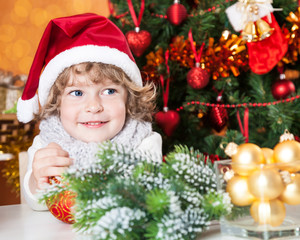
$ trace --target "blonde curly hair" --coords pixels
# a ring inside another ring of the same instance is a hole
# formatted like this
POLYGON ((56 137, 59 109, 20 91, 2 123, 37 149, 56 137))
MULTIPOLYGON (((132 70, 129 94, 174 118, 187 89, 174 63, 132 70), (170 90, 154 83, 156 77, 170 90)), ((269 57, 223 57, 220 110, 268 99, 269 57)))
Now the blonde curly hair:
POLYGON ((128 93, 126 107, 127 111, 127 115, 134 119, 141 120, 148 122, 152 122, 152 117, 155 110, 156 92, 155 85, 152 83, 148 83, 141 87, 132 82, 130 79, 122 69, 113 65, 95 62, 87 62, 83 63, 77 64, 67 68, 59 75, 52 87, 45 105, 36 116, 37 120, 41 120, 54 115, 59 116, 60 112, 61 97, 65 87, 73 83, 69 82, 77 78, 75 77, 81 75, 87 75, 90 82, 99 83, 103 79, 109 79, 115 83, 120 84, 126 88, 128 93))

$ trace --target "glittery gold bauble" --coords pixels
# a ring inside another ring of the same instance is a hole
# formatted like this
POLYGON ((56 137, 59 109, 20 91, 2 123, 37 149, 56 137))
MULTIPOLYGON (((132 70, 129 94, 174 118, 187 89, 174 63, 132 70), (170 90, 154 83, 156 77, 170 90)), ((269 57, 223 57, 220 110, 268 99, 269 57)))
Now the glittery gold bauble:
POLYGON ((274 227, 281 225, 284 220, 286 213, 284 203, 277 199, 273 199, 275 200, 265 201, 256 201, 252 204, 250 209, 250 213, 254 220, 261 225, 265 224, 269 224, 274 227))
POLYGON ((254 200, 255 199, 253 195, 249 192, 247 180, 247 177, 241 176, 233 176, 228 182, 226 187, 226 191, 229 193, 231 200, 232 203, 238 206, 246 206, 251 204, 254 200))
POLYGON ((255 197, 261 200, 271 200, 276 198, 283 192, 284 188, 284 184, 281 177, 280 172, 274 169, 266 168, 268 169, 263 169, 257 170, 251 174, 248 178, 248 182, 249 190, 255 197))
POLYGON ((270 164, 274 163, 273 153, 273 149, 267 148, 261 148, 262 151, 264 155, 266 164, 270 164))
POLYGON ((280 163, 280 169, 285 170, 292 172, 296 172, 300 170, 300 143, 294 140, 288 140, 277 144, 274 148, 274 152, 273 157, 274 155, 274 160, 276 163, 280 163))
POLYGON ((283 192, 280 196, 280 199, 284 202, 291 205, 295 205, 300 204, 300 174, 291 174, 291 182, 288 184, 286 186, 283 192))
POLYGON ((232 167, 235 172, 243 176, 247 176, 252 172, 257 169, 257 165, 265 162, 264 156, 262 151, 260 147, 254 144, 250 143, 244 143, 239 146, 237 150, 237 153, 232 156, 232 167))

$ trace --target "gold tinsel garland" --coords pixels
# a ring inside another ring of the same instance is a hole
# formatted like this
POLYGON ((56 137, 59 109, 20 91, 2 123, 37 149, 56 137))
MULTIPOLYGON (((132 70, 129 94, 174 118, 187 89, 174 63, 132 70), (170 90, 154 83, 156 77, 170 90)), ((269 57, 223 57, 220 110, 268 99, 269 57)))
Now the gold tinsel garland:
MULTIPOLYGON (((227 31, 224 31, 218 43, 214 43, 213 37, 209 39, 208 47, 202 52, 201 63, 204 64, 205 68, 211 75, 214 80, 217 80, 222 77, 228 77, 231 73, 235 76, 239 75, 241 70, 246 71, 249 69, 248 64, 248 57, 245 42, 235 34, 231 34, 227 31)), ((189 41, 182 36, 176 36, 169 46, 170 60, 179 63, 183 67, 190 68, 194 67, 195 61, 193 52, 189 41)), ((150 52, 146 57, 147 63, 142 69, 148 73, 149 80, 156 82, 158 82, 160 73, 160 65, 164 63, 164 54, 161 48, 155 52, 150 52)), ((197 45, 198 54, 201 48, 197 45)))

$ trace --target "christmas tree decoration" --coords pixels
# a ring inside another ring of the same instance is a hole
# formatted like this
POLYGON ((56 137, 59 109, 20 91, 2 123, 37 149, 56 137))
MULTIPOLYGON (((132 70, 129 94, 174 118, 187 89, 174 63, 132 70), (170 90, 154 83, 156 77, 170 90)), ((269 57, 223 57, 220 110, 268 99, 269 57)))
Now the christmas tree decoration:
POLYGON ((280 138, 279 142, 281 143, 282 142, 290 140, 295 140, 295 138, 293 134, 291 133, 286 129, 285 128, 284 134, 281 135, 280 138))
POLYGON ((49 210, 55 218, 66 223, 71 224, 75 223, 74 217, 72 211, 72 207, 74 206, 75 202, 75 195, 73 192, 69 191, 65 191, 64 193, 61 193, 45 202, 49 210))
POLYGON ((148 31, 144 30, 140 30, 140 25, 144 11, 145 5, 145 1, 141 0, 141 7, 139 15, 137 20, 137 18, 131 0, 127 0, 130 13, 132 17, 132 19, 135 25, 135 31, 131 31, 127 32, 125 36, 126 36, 130 48, 135 56, 140 57, 149 46, 151 43, 151 35, 148 31))
POLYGON ((167 10, 167 18, 170 22, 171 24, 175 25, 179 25, 186 19, 187 15, 187 11, 184 5, 180 4, 180 0, 174 0, 174 2, 167 10))
POLYGON ((245 143, 238 146, 237 151, 232 157, 232 167, 235 172, 243 176, 248 176, 255 170, 257 170, 259 164, 261 164, 265 163, 265 159, 262 151, 260 147, 252 143, 245 143))
MULTIPOLYGON (((111 239, 167 239, 171 238, 175 240, 188 239, 197 239, 201 233, 208 227, 211 221, 229 213, 232 206, 227 192, 216 190, 216 176, 211 163, 205 164, 205 157, 197 150, 183 146, 175 146, 174 150, 166 155, 165 159, 166 163, 145 152, 135 151, 124 146, 107 142, 100 146, 95 161, 89 166, 71 166, 63 175, 62 183, 65 187, 64 191, 73 191, 77 194, 74 209, 76 223, 72 225, 81 237, 97 236, 98 240, 111 239)), ((53 189, 49 184, 48 192, 43 195, 43 199, 48 199, 50 195, 55 196, 61 191, 53 189)))
POLYGON ((298 173, 294 174, 291 174, 291 182, 286 185, 284 190, 280 196, 280 200, 281 200, 285 203, 292 205, 296 205, 300 204, 300 174, 298 173))
POLYGON ((287 140, 289 141, 284 141, 280 143, 277 144, 274 148, 274 152, 273 157, 274 155, 274 161, 277 163, 295 163, 295 166, 300 159, 300 143, 294 140, 287 140))
POLYGON ((275 82, 272 86, 272 89, 271 89, 273 97, 278 100, 280 99, 284 99, 288 97, 295 92, 295 86, 293 82, 292 81, 285 78, 284 74, 281 74, 281 75, 280 79, 275 82))
POLYGON ((163 131, 168 137, 172 136, 172 135, 174 131, 177 127, 179 125, 180 119, 179 113, 177 111, 171 110, 168 109, 168 104, 170 84, 170 79, 169 77, 170 73, 170 69, 168 64, 169 58, 169 51, 165 51, 165 62, 168 78, 167 76, 166 85, 165 83, 163 75, 160 75, 160 82, 162 87, 163 93, 163 100, 164 104, 163 111, 161 111, 155 114, 155 120, 157 124, 161 127, 163 131))
POLYGON ((274 159, 273 156, 274 152, 273 149, 269 148, 261 148, 262 151, 265 159, 265 163, 267 164, 271 164, 274 163, 274 159))
POLYGON ((269 224, 274 227, 281 225, 285 218, 286 214, 286 210, 284 205, 280 200, 276 199, 275 200, 267 201, 259 201, 259 200, 254 202, 251 207, 250 210, 251 215, 255 221, 261 225, 269 224))
POLYGON ((271 200, 275 199, 281 195, 279 194, 282 194, 284 188, 284 184, 282 180, 281 176, 278 170, 265 168, 266 169, 260 169, 255 171, 248 176, 248 184, 249 190, 257 199, 264 200, 271 200))
POLYGON ((248 57, 246 49, 246 44, 241 38, 234 34, 231 34, 228 30, 224 30, 218 42, 215 43, 213 38, 209 38, 208 45, 207 49, 203 52, 203 57, 205 61, 205 66, 207 70, 211 75, 213 80, 217 80, 221 78, 229 77, 231 73, 235 76, 239 76, 241 71, 248 71, 248 57))
POLYGON ((231 201, 234 205, 241 206, 247 206, 251 204, 255 199, 255 198, 250 192, 248 188, 248 178, 243 176, 235 176, 229 180, 226 187, 226 191, 228 192, 231 199, 231 201))
POLYGON ((188 34, 191 47, 192 48, 195 59, 195 67, 192 68, 187 74, 187 82, 192 88, 197 89, 201 89, 205 87, 209 82, 209 76, 208 72, 204 69, 203 64, 202 65, 201 69, 200 67, 201 57, 204 46, 204 42, 201 46, 199 53, 197 53, 195 44, 194 43, 192 34, 192 30, 190 29, 188 34))
POLYGON ((294 173, 300 170, 300 160, 299 162, 300 156, 300 144, 298 141, 292 140, 288 140, 282 142, 275 145, 274 150, 273 159, 274 157, 274 162, 277 163, 281 170, 286 171, 290 171, 288 172, 294 173))
MULTIPOLYGON (((291 26, 289 31, 285 31, 286 35, 289 40, 288 45, 288 50, 286 54, 282 59, 281 61, 285 64, 294 64, 297 62, 298 58, 299 51, 298 50, 300 46, 300 8, 299 6, 295 12, 290 12, 286 19, 288 22, 292 23, 292 26, 291 26)), ((286 72, 285 72, 287 79, 295 79, 291 76, 286 72)), ((294 74, 298 75, 296 78, 300 77, 299 76, 299 73, 294 72, 294 74)), ((296 71, 298 70, 293 70, 296 71)))
POLYGON ((206 87, 209 82, 209 76, 208 72, 204 69, 199 66, 201 65, 197 65, 194 67, 188 72, 187 77, 187 83, 193 88, 198 90, 203 88, 206 87))
MULTIPOLYGON (((215 106, 211 108, 209 115, 209 119, 213 128, 214 129, 218 132, 219 132, 226 126, 228 119, 228 115, 227 110, 225 107, 215 106)), ((218 96, 217 99, 217 103, 220 103, 222 98, 222 92, 224 91, 221 91, 218 96)))
MULTIPOLYGON (((46 199, 46 204, 49 210, 55 218, 66 223, 72 224, 75 222, 72 210, 73 205, 74 207, 76 194, 73 193, 75 192, 69 191, 63 191, 51 197, 46 199)), ((54 186, 55 185, 61 185, 61 178, 55 177, 50 177, 49 180, 49 184, 54 186)))
POLYGON ((180 117, 177 111, 171 110, 167 109, 169 108, 164 108, 164 111, 159 111, 155 116, 155 122, 161 127, 163 131, 168 137, 172 136, 173 132, 175 131, 177 127, 180 122, 180 117))
POLYGON ((241 0, 226 9, 226 13, 229 20, 234 29, 238 32, 243 30, 242 37, 247 41, 247 45, 249 58, 249 66, 254 73, 259 74, 265 74, 272 70, 285 55, 288 49, 288 42, 285 36, 282 32, 273 14, 274 9, 273 8, 269 1, 256 2, 254 1, 243 1, 241 0))

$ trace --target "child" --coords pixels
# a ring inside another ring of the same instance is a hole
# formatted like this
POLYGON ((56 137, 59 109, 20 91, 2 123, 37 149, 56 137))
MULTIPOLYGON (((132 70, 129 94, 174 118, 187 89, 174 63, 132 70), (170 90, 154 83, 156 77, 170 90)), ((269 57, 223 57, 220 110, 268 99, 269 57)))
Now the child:
POLYGON ((108 140, 125 145, 133 149, 149 151, 155 156, 161 159, 162 152, 161 148, 162 142, 160 135, 152 131, 151 124, 155 98, 154 88, 150 85, 143 86, 140 72, 135 62, 125 38, 121 31, 107 18, 93 14, 84 14, 74 16, 55 19, 49 23, 44 33, 35 56, 22 97, 18 100, 17 114, 19 121, 27 123, 33 119, 40 120, 40 133, 35 138, 32 145, 28 151, 29 159, 28 168, 24 180, 24 195, 27 202, 34 210, 47 210, 46 206, 38 203, 35 193, 47 182, 50 176, 60 176, 64 170, 72 164, 86 166, 93 160, 99 143, 108 140))

